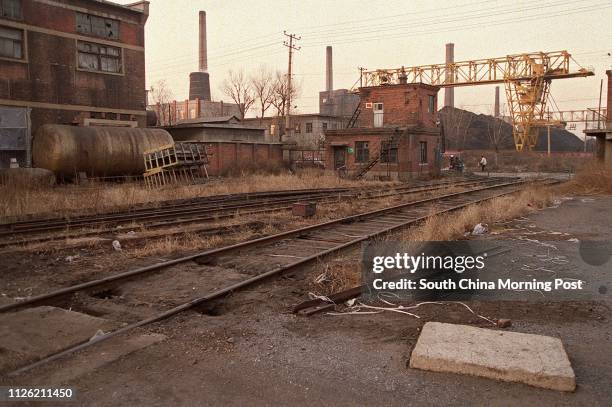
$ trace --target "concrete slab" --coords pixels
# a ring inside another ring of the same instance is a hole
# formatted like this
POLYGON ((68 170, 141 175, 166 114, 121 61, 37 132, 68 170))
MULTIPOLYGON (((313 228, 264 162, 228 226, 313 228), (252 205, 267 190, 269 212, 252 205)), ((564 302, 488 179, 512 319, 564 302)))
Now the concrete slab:
POLYGON ((49 306, 42 306, 12 313, 0 314, 0 354, 5 355, 0 360, 0 368, 5 369, 13 366, 16 361, 22 362, 43 357, 88 340, 95 335, 98 330, 107 331, 117 328, 120 323, 76 312, 49 306))
POLYGON ((559 339, 545 336, 504 331, 499 331, 468 326, 434 322, 428 322, 424 326, 411 356, 410 367, 425 370, 466 374, 513 382, 520 382, 539 387, 563 391, 574 391, 576 386, 574 373, 562 343, 559 339))

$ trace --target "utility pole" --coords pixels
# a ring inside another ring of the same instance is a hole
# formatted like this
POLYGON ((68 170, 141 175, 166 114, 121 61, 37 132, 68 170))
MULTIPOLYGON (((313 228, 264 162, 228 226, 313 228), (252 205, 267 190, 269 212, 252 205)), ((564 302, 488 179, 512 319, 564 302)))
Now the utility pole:
POLYGON ((360 83, 360 87, 363 87, 363 73, 365 70, 365 68, 363 67, 359 67, 360 75, 360 80, 359 78, 360 83))
MULTIPOLYGON (((292 55, 294 50, 298 51, 301 47, 294 45, 294 41, 301 40, 301 37, 298 37, 294 34, 288 34, 284 30, 284 35, 288 37, 288 41, 284 41, 283 44, 284 46, 288 47, 289 52, 288 65, 287 90, 286 106, 285 123, 285 135, 288 135, 290 126, 290 118, 291 100, 292 88, 291 84, 292 76, 292 55)), ((280 140, 282 142, 282 135, 280 140)))

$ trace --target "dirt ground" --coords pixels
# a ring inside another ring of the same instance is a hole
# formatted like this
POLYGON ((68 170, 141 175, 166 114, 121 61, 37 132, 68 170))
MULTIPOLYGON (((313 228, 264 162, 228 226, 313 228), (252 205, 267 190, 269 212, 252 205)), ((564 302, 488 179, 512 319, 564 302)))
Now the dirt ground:
MULTIPOLYGON (((422 306, 418 310, 419 319, 394 313, 336 316, 321 314, 309 317, 294 316, 291 307, 307 299, 313 276, 320 274, 323 266, 319 265, 284 277, 130 334, 130 339, 145 334, 163 334, 166 338, 106 363, 104 354, 126 346, 126 337, 115 338, 100 348, 95 347, 72 357, 58 361, 14 379, 2 378, 0 384, 37 385, 68 385, 77 389, 76 405, 117 405, 347 405, 609 405, 612 394, 612 353, 608 351, 612 341, 609 294, 577 301, 541 301, 475 302, 469 303, 476 313, 492 318, 511 318, 513 331, 557 336, 563 341, 576 374, 578 387, 575 393, 564 393, 474 377, 412 370, 406 365, 424 322, 437 321, 491 327, 490 323, 478 317, 459 304, 422 306), (78 373, 67 375, 67 369, 78 373)), ((148 280, 150 289, 135 283, 122 285, 119 291, 76 297, 71 304, 59 304, 95 316, 130 321, 151 315, 165 306, 162 287, 177 301, 209 291, 228 279, 238 280, 249 274, 246 268, 231 276, 218 276, 214 265, 204 266, 191 263, 157 275, 148 280)), ((525 243, 520 237, 541 241, 557 240, 571 246, 571 239, 612 239, 612 224, 608 216, 612 197, 562 199, 553 207, 513 221, 491 226, 491 233, 483 238, 525 243)), ((43 273, 49 265, 42 262, 32 265, 31 273, 43 273)), ((612 288, 610 276, 597 276, 599 284, 612 288)), ((63 277, 58 277, 57 285, 63 285, 63 277)), ((584 274, 584 280, 590 280, 594 276, 584 274)), ((13 296, 17 289, 11 286, 13 296)))

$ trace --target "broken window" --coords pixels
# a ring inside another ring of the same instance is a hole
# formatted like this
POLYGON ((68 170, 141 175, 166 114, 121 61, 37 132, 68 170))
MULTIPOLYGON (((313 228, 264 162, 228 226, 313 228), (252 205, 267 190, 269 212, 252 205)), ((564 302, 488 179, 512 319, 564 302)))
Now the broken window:
POLYGON ((84 34, 105 38, 115 39, 119 39, 119 21, 78 12, 76 14, 76 19, 77 31, 84 34))
POLYGON ((420 157, 420 164, 427 164, 428 160, 427 153, 427 142, 425 142, 421 141, 420 143, 419 141, 420 157))
POLYGON ((22 15, 21 0, 0 0, 0 17, 11 19, 21 19, 22 15))
POLYGON ((356 141, 355 144, 355 161, 358 163, 364 163, 369 161, 369 142, 365 141, 356 141))
POLYGON ((23 59, 23 31, 5 27, 0 27, 0 57, 10 58, 15 59, 23 59))
POLYGON ((307 124, 306 122, 306 127, 305 132, 308 133, 312 133, 313 131, 313 124, 312 122, 308 122, 307 124))
POLYGON ((121 56, 121 49, 119 48, 81 41, 78 41, 78 67, 86 70, 115 73, 122 73, 121 56))
POLYGON ((295 132, 296 134, 300 134, 301 132, 301 123, 297 123, 295 127, 295 132))
POLYGON ((397 163, 398 149, 397 145, 388 141, 381 141, 381 150, 380 161, 383 163, 397 163))

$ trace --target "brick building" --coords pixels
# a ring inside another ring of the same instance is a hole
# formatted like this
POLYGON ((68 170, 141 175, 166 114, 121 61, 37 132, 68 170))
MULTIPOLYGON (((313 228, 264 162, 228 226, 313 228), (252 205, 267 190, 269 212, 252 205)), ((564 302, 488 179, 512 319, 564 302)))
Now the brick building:
POLYGON ((437 124, 437 98, 438 88, 430 85, 401 83, 397 84, 360 88, 361 106, 357 127, 326 131, 326 169, 345 172, 350 176, 378 177, 382 176, 402 180, 431 174, 439 169, 439 153, 442 147, 439 128, 437 124))
MULTIPOLYGON (((324 143, 326 129, 342 129, 347 121, 341 117, 314 113, 312 114, 292 114, 290 118, 291 125, 291 129, 286 136, 283 136, 283 142, 293 144, 297 147, 302 148, 320 148, 324 143)), ((249 118, 245 118, 242 122, 251 126, 264 128, 266 140, 273 142, 279 142, 281 137, 280 135, 284 133, 284 117, 249 118)))
POLYGON ((146 126, 144 28, 148 15, 148 2, 144 1, 124 6, 107 1, 85 0, 0 0, 0 119, 0 123, 9 123, 0 134, 0 167, 7 156, 18 157, 23 166, 30 163, 29 154, 32 134, 43 124, 64 124, 146 126))

